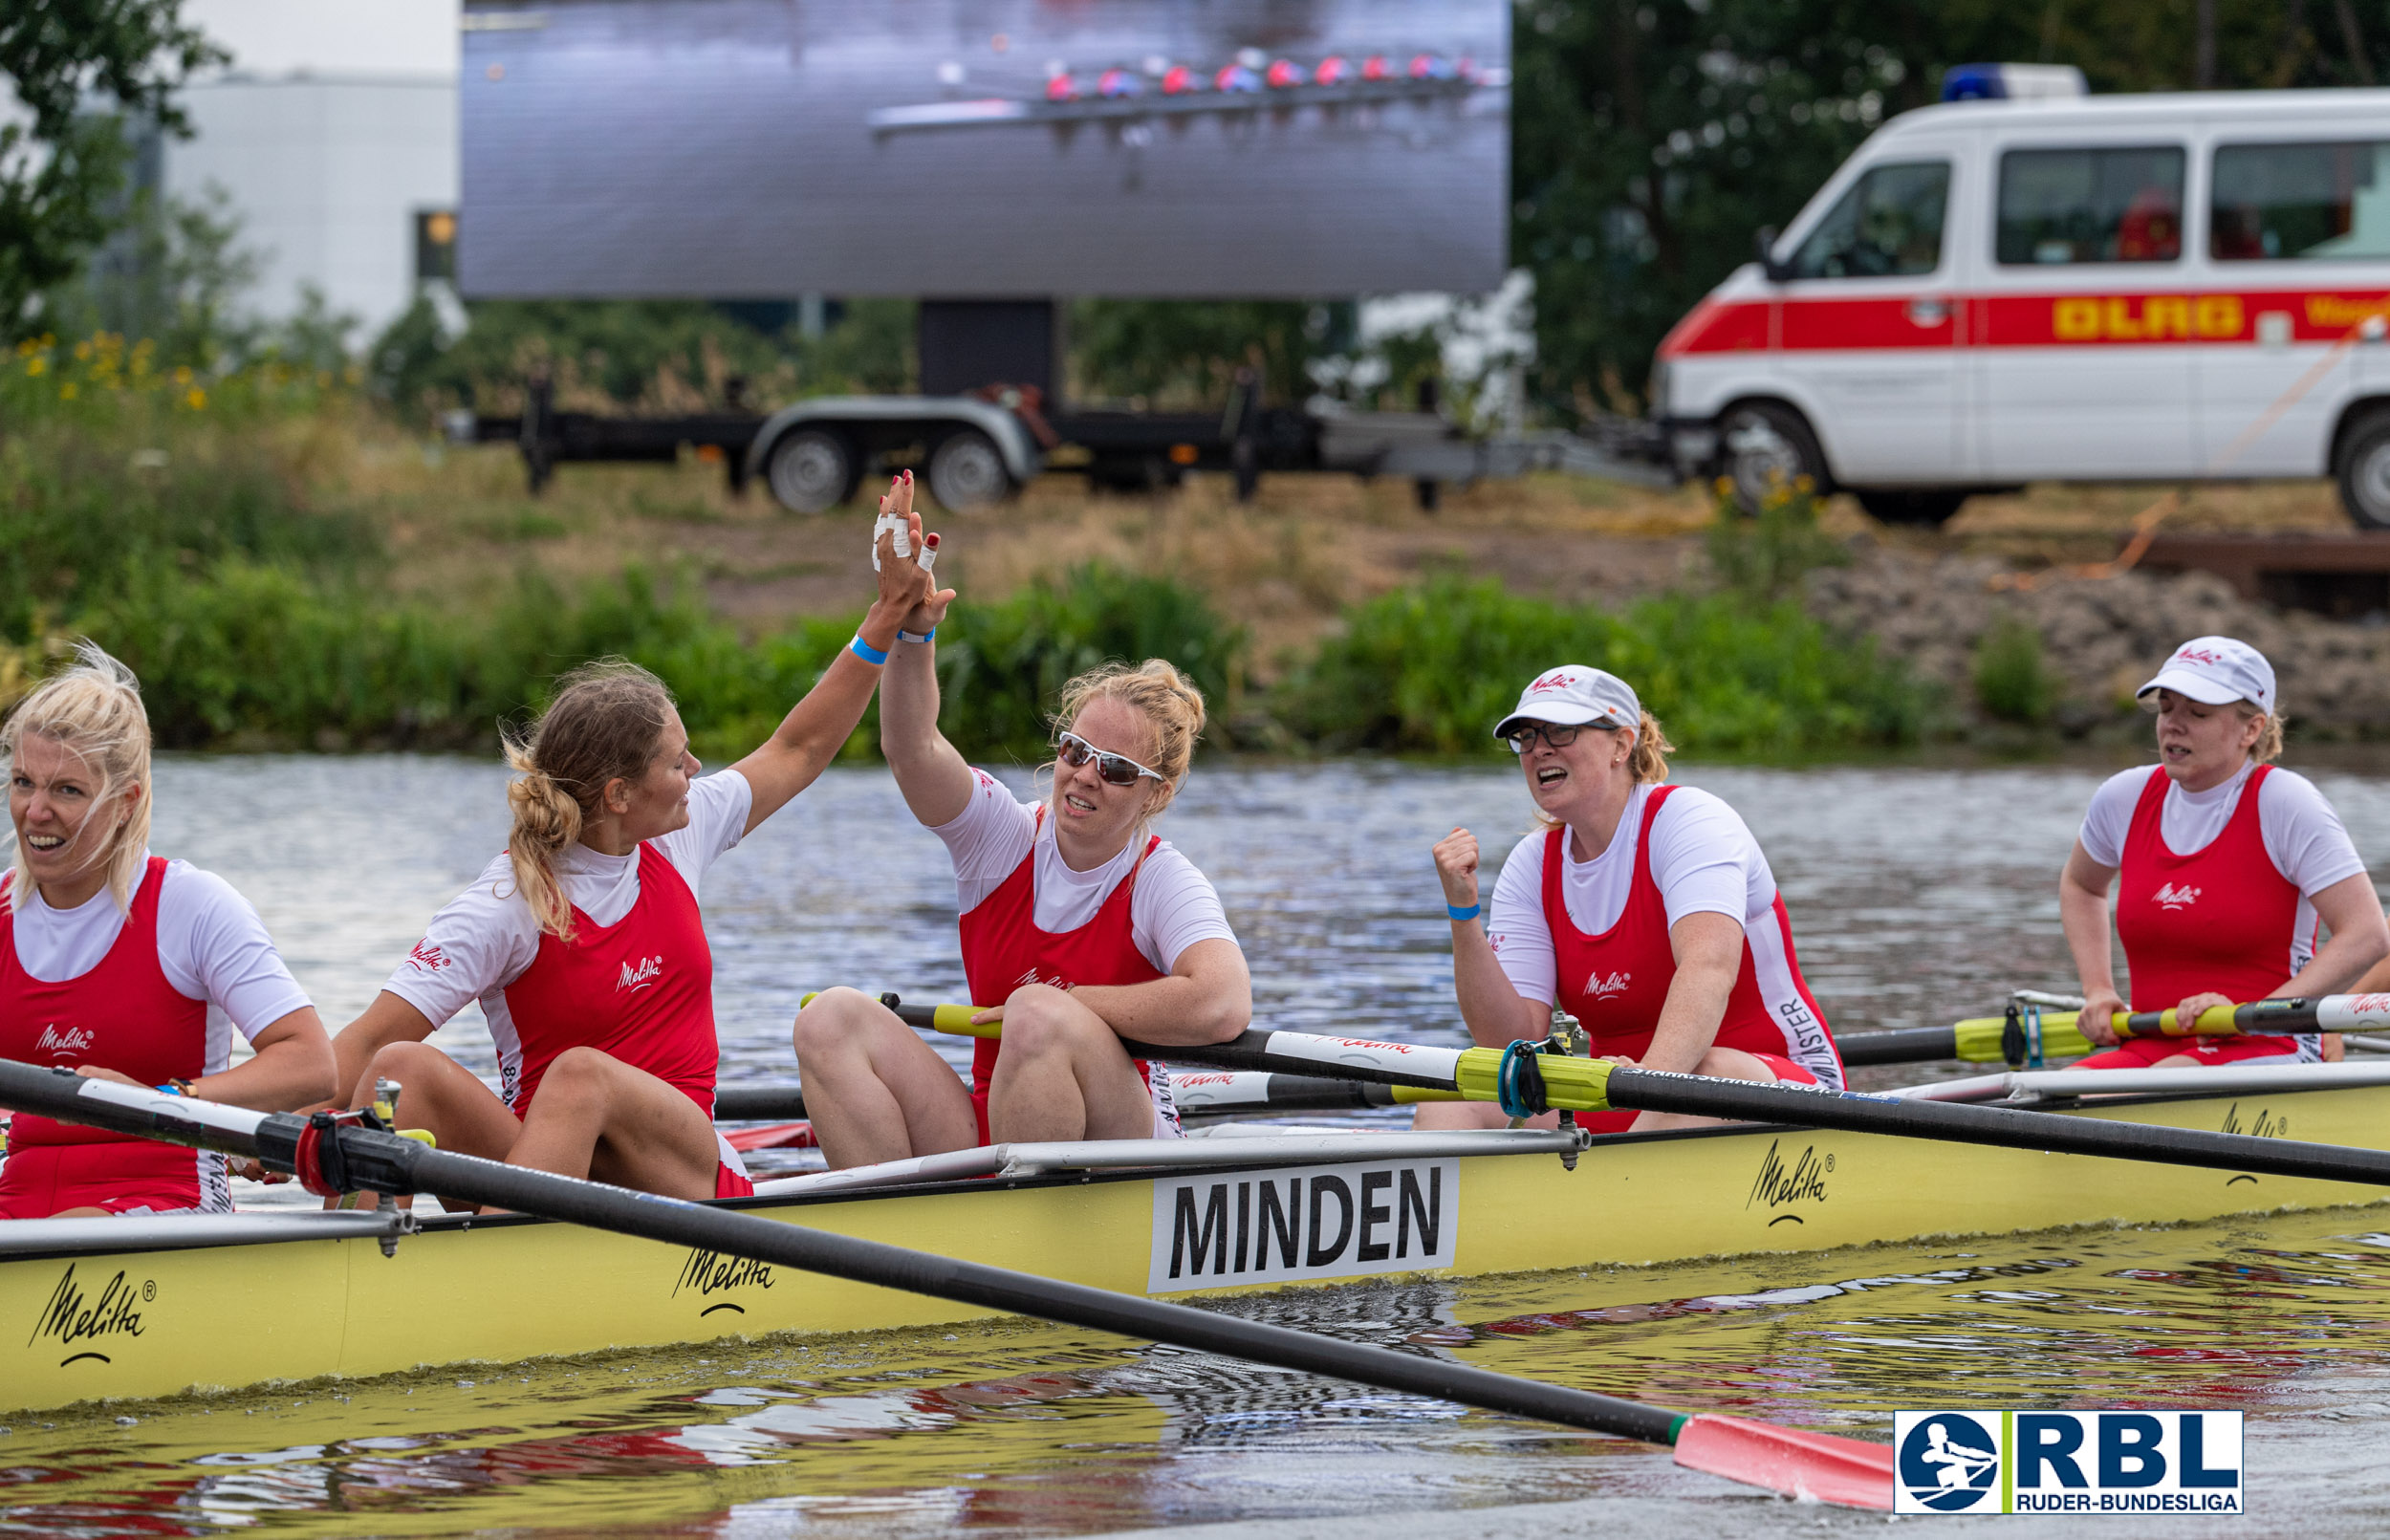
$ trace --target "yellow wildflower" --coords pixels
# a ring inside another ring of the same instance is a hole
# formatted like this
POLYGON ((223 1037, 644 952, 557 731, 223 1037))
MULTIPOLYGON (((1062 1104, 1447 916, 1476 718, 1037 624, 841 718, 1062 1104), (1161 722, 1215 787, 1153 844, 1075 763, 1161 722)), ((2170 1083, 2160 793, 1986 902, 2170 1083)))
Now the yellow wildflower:
POLYGON ((47 358, 37 355, 28 360, 27 371, 28 377, 38 377, 45 373, 47 368, 47 358))
POLYGON ((70 401, 76 399, 78 393, 78 387, 75 382, 69 381, 61 386, 59 394, 61 400, 70 401))
POLYGON ((187 391, 185 400, 187 405, 194 410, 204 409, 206 403, 206 396, 204 389, 194 387, 187 391))

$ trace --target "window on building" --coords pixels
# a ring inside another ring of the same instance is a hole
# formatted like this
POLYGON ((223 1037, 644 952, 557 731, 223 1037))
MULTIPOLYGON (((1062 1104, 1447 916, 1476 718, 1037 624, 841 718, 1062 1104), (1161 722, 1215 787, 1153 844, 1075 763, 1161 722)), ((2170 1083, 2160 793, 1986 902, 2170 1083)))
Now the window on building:
POLYGON ((417 283, 437 280, 453 284, 456 277, 456 251, 457 217, 453 209, 420 210, 416 215, 415 276, 417 283))
POLYGON ((2210 253, 2216 260, 2322 260, 2390 257, 2390 141, 2222 145, 2215 151, 2210 227, 2210 253))
POLYGON ((2011 150, 2001 157, 1995 255, 2003 265, 2171 262, 2181 258, 2185 153, 2177 146, 2011 150))
POLYGON ((1792 259, 1793 276, 1803 278, 1872 277, 1929 273, 1939 267, 1950 176, 1947 161, 1885 163, 1866 170, 1801 244, 1792 259))

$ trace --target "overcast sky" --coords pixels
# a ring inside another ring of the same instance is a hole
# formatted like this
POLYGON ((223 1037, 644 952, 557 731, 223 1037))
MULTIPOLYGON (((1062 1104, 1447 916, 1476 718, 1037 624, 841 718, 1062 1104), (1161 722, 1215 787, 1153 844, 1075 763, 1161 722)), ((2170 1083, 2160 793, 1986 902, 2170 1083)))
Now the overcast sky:
POLYGON ((319 73, 437 74, 453 76, 458 69, 458 0, 186 0, 184 16, 234 54, 233 69, 276 76, 298 70, 319 73))

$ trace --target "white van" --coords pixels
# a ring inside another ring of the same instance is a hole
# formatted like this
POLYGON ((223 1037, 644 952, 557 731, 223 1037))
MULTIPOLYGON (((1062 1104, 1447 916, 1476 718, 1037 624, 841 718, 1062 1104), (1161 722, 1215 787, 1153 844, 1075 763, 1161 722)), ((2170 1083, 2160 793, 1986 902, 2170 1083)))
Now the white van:
POLYGON ((1651 399, 1682 473, 1731 476, 1748 507, 1779 476, 1852 491, 1879 519, 1939 524, 1971 492, 2048 479, 2108 481, 2337 476, 2343 504, 2360 527, 2390 530, 2390 89, 1954 101, 1901 115, 1873 135, 1777 238, 1678 323, 1659 348, 1651 399))

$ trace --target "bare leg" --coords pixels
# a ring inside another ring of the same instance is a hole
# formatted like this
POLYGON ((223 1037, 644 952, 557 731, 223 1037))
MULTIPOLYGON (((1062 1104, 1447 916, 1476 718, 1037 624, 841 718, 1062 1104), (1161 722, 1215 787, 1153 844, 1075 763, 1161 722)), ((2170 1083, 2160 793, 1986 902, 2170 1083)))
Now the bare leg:
POLYGON ((974 1147, 980 1139, 967 1087, 926 1043, 879 1001, 848 987, 821 992, 799 1012, 793 1028, 793 1043, 804 1086, 807 1112, 826 1159, 834 1169, 974 1147))
POLYGON ((519 1167, 596 1180, 662 1195, 692 1200, 714 1198, 720 1160, 711 1120, 686 1095, 659 1078, 590 1047, 568 1049, 549 1065, 530 1104, 507 1163, 519 1167))
POLYGON ((1003 1046, 990 1088, 990 1134, 999 1142, 1152 1138, 1155 1126, 1151 1094, 1110 1026, 1062 989, 1030 984, 1015 990, 1005 1003, 1003 1046))
POLYGON ((93 1206, 80 1206, 57 1211, 48 1217, 55 1219, 81 1218, 102 1218, 111 1217, 110 1211, 104 1208, 93 1206))
MULTIPOLYGON (((386 1078, 402 1086, 398 1106, 400 1126, 431 1132, 438 1148, 497 1160, 506 1160, 522 1129, 511 1111, 475 1074, 440 1051, 418 1041, 387 1044, 377 1052, 358 1080, 350 1106, 358 1109, 372 1105, 377 1078, 386 1078)), ((402 1197, 399 1204, 409 1206, 413 1199, 402 1197)))
MULTIPOLYGON (((1415 1107, 1413 1130, 1430 1131, 1506 1128, 1510 1119, 1494 1102, 1455 1101, 1420 1102, 1415 1107)), ((1547 1129, 1557 1127, 1557 1115, 1555 1111, 1532 1119, 1524 1126, 1547 1129)))

